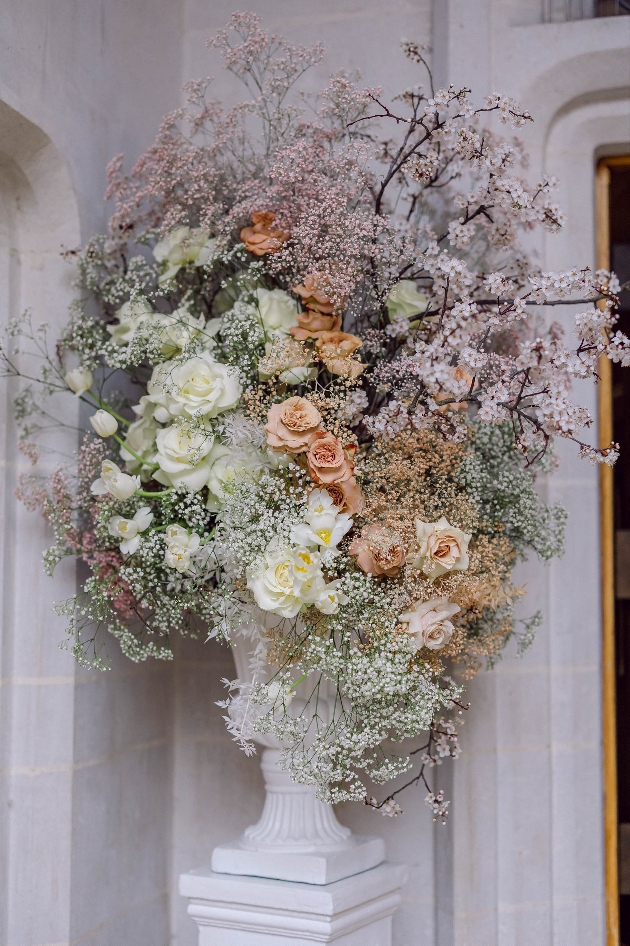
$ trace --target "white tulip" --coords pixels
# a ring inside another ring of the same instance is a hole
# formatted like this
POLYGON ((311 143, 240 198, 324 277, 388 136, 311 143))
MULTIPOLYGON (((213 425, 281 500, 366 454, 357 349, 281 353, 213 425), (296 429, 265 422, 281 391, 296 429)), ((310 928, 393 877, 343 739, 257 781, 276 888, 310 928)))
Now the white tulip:
POLYGON ((123 554, 132 554, 138 549, 141 539, 139 534, 147 529, 154 517, 149 506, 139 508, 132 519, 116 516, 111 517, 108 523, 109 534, 116 538, 121 538, 120 549, 123 554))
POLYGON ((118 422, 107 410, 99 410, 89 418, 90 423, 96 433, 101 437, 106 438, 116 433, 118 429, 118 422))
POLYGON ((289 329, 297 324, 296 317, 298 313, 298 307, 295 299, 287 293, 279 289, 268 290, 263 288, 257 288, 254 293, 256 301, 251 306, 254 317, 259 319, 262 323, 266 336, 285 337, 289 335, 289 329))
POLYGON ((67 372, 65 376, 65 380, 71 390, 78 396, 90 389, 93 383, 93 376, 90 370, 86 368, 80 367, 67 372))
POLYGON ((102 461, 101 477, 94 481, 91 487, 91 492, 95 495, 102 495, 109 493, 119 500, 125 500, 131 497, 140 486, 140 481, 138 476, 131 476, 122 472, 116 464, 109 460, 102 461))

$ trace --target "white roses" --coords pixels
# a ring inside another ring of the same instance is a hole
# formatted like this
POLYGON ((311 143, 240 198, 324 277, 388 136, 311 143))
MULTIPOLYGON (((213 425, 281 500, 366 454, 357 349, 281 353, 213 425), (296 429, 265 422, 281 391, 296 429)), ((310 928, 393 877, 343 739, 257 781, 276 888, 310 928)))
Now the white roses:
POLYGON ((275 539, 265 552, 262 560, 249 567, 247 574, 247 584, 260 608, 287 618, 295 617, 303 607, 313 605, 325 614, 335 614, 340 605, 349 599, 339 590, 339 580, 326 583, 321 568, 320 553, 301 547, 293 548, 284 546, 275 539))
POLYGON ((425 647, 431 650, 438 650, 443 648, 450 640, 454 631, 454 626, 449 618, 460 611, 460 607, 445 598, 438 598, 423 602, 417 602, 412 610, 399 616, 399 621, 407 625, 405 631, 416 638, 417 649, 425 647))
POLYGON ((471 536, 455 526, 451 526, 445 517, 441 517, 436 523, 428 523, 418 519, 415 521, 419 550, 412 563, 413 567, 420 569, 432 580, 447 572, 467 569, 469 565, 468 547, 471 536))
POLYGON ((109 534, 116 538, 121 539, 120 549, 123 554, 133 554, 139 547, 141 539, 140 534, 148 528, 154 517, 150 507, 140 507, 132 519, 127 519, 121 516, 114 516, 110 518, 108 525, 109 534))
POLYGON ((236 406, 242 393, 242 386, 235 373, 230 367, 215 361, 209 353, 203 352, 197 356, 175 366, 168 363, 162 363, 156 366, 147 387, 149 399, 156 405, 154 416, 159 422, 164 423, 183 414, 192 417, 213 417, 236 406))
POLYGON ((169 525, 165 531, 165 540, 166 548, 164 561, 170 567, 181 573, 191 570, 191 555, 199 549, 201 540, 197 533, 191 532, 178 525, 169 525))
POLYGON ((220 445, 215 446, 213 433, 186 423, 172 425, 159 430, 156 437, 157 453, 154 457, 160 468, 153 477, 163 485, 172 486, 184 485, 195 492, 207 485, 212 466, 225 448, 220 445))
POLYGON ((175 229, 158 242, 153 249, 153 255, 157 262, 162 264, 163 271, 157 283, 162 284, 175 276, 181 267, 192 263, 196 266, 205 265, 211 258, 214 252, 216 240, 210 238, 209 232, 200 228, 191 228, 187 226, 182 226, 175 229))
POLYGON ((124 500, 130 498, 140 487, 140 481, 138 476, 131 476, 122 472, 116 464, 109 460, 102 461, 101 472, 101 477, 94 481, 91 487, 91 491, 93 495, 102 495, 109 493, 119 500, 124 500))
POLYGON ((386 298, 385 302, 390 318, 394 319, 402 317, 408 319, 420 314, 425 310, 427 302, 426 296, 418 291, 416 284, 413 280, 401 280, 393 286, 386 298))
POLYGON ((254 293, 256 301, 250 307, 261 322, 267 339, 271 337, 280 338, 288 336, 290 327, 297 325, 296 317, 298 313, 298 307, 294 298, 282 290, 278 289, 269 290, 262 288, 257 288, 254 293))

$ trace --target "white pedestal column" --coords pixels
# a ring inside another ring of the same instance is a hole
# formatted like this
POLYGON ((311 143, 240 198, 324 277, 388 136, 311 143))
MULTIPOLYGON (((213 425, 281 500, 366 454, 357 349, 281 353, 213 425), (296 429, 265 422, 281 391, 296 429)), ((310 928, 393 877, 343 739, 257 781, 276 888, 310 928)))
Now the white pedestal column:
POLYGON ((333 943, 337 946, 392 946, 392 916, 401 901, 400 890, 406 878, 406 867, 384 863, 368 871, 325 885, 316 885, 215 873, 206 868, 181 875, 179 892, 189 900, 188 913, 199 927, 199 946, 310 946, 314 943, 333 943))
MULTIPOLYGON (((199 946, 297 946, 309 943, 334 943, 338 946, 391 946, 391 918, 400 901, 400 890, 406 878, 406 867, 384 863, 385 847, 382 838, 355 836, 337 821, 332 806, 317 801, 314 787, 295 783, 279 765, 280 746, 273 736, 254 737, 265 746, 261 763, 267 793, 261 819, 236 840, 219 846, 213 852, 211 866, 180 876, 180 893, 189 899, 188 913, 199 926, 199 946)), ((246 677, 246 646, 235 646, 235 657, 240 679, 246 677)))

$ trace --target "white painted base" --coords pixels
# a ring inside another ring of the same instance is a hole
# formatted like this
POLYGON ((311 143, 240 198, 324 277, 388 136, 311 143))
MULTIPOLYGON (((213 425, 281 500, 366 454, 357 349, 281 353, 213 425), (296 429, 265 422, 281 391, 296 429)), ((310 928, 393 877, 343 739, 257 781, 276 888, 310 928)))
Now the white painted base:
POLYGON ((199 946, 306 946, 315 943, 333 943, 337 946, 392 946, 392 916, 401 901, 401 888, 406 879, 407 869, 404 865, 384 863, 373 869, 324 886, 215 873, 207 867, 180 876, 180 893, 189 900, 188 913, 199 928, 199 946))
POLYGON ((385 846, 382 838, 357 836, 352 835, 345 843, 343 848, 330 850, 315 850, 311 852, 293 852, 289 850, 253 850, 247 847, 239 840, 216 847, 213 852, 211 866, 213 871, 238 875, 245 875, 320 885, 326 885, 374 867, 385 860, 385 846))

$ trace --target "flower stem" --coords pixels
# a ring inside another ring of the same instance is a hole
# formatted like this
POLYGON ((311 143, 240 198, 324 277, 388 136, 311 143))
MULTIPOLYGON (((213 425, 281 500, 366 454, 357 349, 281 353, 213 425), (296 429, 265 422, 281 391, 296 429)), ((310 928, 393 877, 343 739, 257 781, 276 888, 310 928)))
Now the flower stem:
POLYGON ((108 405, 99 398, 89 389, 85 393, 94 400, 99 407, 104 410, 116 419, 120 423, 126 426, 130 426, 131 422, 112 410, 108 405))
POLYGON ((128 452, 144 466, 148 467, 150 469, 159 469, 159 464, 148 461, 138 454, 116 434, 112 434, 113 438, 128 452))
POLYGON ((161 499, 173 491, 173 486, 162 491, 156 492, 152 492, 141 490, 137 490, 134 495, 148 498, 153 499, 161 499))

